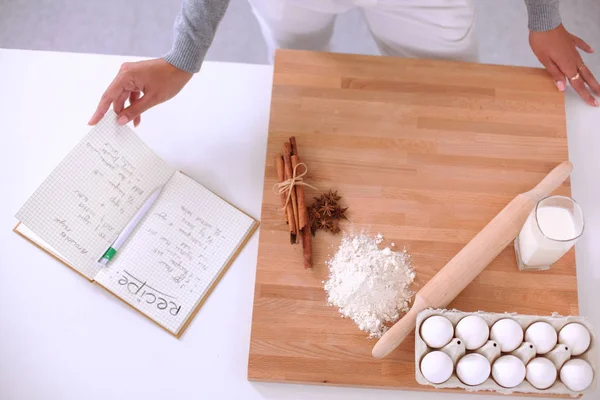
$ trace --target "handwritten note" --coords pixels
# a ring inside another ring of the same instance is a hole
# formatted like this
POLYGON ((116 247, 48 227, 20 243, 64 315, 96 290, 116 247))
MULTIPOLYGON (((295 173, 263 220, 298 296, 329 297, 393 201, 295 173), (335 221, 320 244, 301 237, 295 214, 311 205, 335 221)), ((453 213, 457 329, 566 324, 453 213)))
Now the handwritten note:
POLYGON ((206 296, 208 290, 253 229, 255 221, 183 174, 176 172, 166 185, 160 197, 143 221, 108 266, 97 274, 96 281, 171 331, 177 333, 201 300, 206 296))
POLYGON ((116 125, 116 115, 110 111, 69 154, 43 183, 17 214, 18 219, 57 251, 76 269, 91 280, 101 268, 96 262, 153 190, 167 182, 175 170, 156 155, 126 126, 116 125))

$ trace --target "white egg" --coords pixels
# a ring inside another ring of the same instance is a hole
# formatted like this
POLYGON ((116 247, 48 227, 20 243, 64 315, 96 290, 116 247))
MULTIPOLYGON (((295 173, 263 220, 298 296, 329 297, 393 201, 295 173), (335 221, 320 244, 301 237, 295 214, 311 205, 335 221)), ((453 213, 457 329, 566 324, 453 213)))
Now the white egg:
POLYGON ((548 359, 544 357, 537 357, 529 362, 526 367, 526 378, 529 383, 536 388, 541 390, 546 389, 553 385, 557 377, 557 371, 555 365, 548 359))
POLYGON ((593 371, 591 366, 585 361, 581 359, 573 359, 566 362, 560 371, 560 379, 570 390, 578 392, 586 389, 591 383, 593 379, 593 371))
POLYGON ((458 362, 456 369, 457 376, 464 384, 473 386, 482 384, 490 375, 491 367, 489 362, 482 354, 472 353, 461 358, 458 362))
POLYGON ((492 375, 495 381, 501 386, 507 388, 511 388, 519 385, 524 380, 526 373, 526 368, 522 361, 516 357, 511 355, 505 355, 496 360, 492 367, 492 375))
POLYGON ((510 352, 516 349, 520 345, 523 340, 523 331, 521 326, 514 320, 506 318, 498 321, 492 326, 490 333, 490 338, 501 346, 501 352, 510 352))
POLYGON ((527 328, 525 334, 525 340, 534 344, 537 350, 537 354, 545 354, 552 350, 557 343, 557 332, 551 325, 546 322, 539 321, 534 323, 527 328))
POLYGON ((451 341, 454 335, 454 329, 452 323, 446 318, 442 316, 436 315, 428 318, 422 323, 420 332, 422 338, 428 346, 435 349, 443 347, 451 341))
POLYGON ((461 319, 456 326, 455 331, 455 337, 456 337, 464 341, 467 350, 474 350, 483 346, 487 341, 489 337, 489 328, 486 322, 478 315, 470 315, 461 319))
POLYGON ((558 343, 569 345, 572 356, 577 356, 583 354, 589 347, 591 339, 589 331, 582 325, 578 323, 569 323, 560 330, 558 338, 558 343))
POLYGON ((450 357, 446 353, 439 351, 434 351, 425 355, 421 362, 421 371, 424 377, 430 382, 436 384, 442 383, 449 379, 453 372, 453 363, 450 357))

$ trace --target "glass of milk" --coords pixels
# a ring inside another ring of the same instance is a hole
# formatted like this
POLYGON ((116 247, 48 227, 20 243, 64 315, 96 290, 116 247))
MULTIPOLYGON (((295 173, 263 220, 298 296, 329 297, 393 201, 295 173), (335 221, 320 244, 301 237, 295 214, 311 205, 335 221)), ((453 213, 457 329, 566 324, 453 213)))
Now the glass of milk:
POLYGON ((579 205, 572 198, 561 196, 550 196, 540 201, 529 216, 514 243, 516 252, 518 265, 520 270, 546 270, 563 256, 575 243, 582 234, 584 229, 583 213, 579 205))

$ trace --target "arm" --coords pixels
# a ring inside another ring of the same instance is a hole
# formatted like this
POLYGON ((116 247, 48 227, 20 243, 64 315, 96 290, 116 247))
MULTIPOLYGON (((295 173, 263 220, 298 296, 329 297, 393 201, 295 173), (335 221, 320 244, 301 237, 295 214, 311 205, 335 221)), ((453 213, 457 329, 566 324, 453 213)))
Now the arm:
POLYGON ((175 27, 176 37, 172 49, 164 58, 168 62, 179 69, 192 73, 198 72, 205 55, 208 49, 211 44, 217 28, 229 4, 229 0, 183 0, 180 13, 177 18, 175 27))
POLYGON ((532 50, 551 76, 560 92, 565 90, 567 80, 580 96, 584 100, 590 105, 598 107, 600 103, 593 97, 592 92, 600 97, 600 85, 584 62, 577 48, 589 53, 595 52, 591 46, 580 38, 569 33, 562 24, 559 9, 559 0, 525 0, 529 18, 529 25, 530 34, 529 39, 532 50))
POLYGON ((182 0, 181 12, 177 18, 175 27, 176 33, 174 44, 170 52, 162 58, 123 64, 118 73, 103 95, 89 124, 94 125, 101 119, 112 104, 114 110, 118 115, 117 122, 122 125, 134 120, 134 127, 141 123, 140 115, 150 108, 174 97, 187 83, 195 73, 199 71, 205 55, 212 41, 217 28, 229 4, 229 0, 182 0), (125 103, 129 99, 129 106, 125 108, 125 103))
POLYGON ((561 18, 559 8, 559 0, 524 0, 528 11, 529 22, 528 26, 530 31, 538 32, 551 30, 557 28, 561 23, 561 18))

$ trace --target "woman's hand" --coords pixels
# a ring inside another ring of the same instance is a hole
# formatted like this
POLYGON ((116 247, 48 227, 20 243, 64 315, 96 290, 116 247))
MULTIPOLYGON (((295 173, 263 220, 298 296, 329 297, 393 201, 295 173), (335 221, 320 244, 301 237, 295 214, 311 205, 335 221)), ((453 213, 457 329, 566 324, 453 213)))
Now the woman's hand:
POLYGON ((595 51, 587 43, 580 38, 569 33, 562 24, 550 31, 537 32, 531 31, 529 38, 530 44, 533 51, 539 60, 545 67, 554 80, 557 87, 560 91, 564 90, 566 86, 565 76, 582 99, 592 106, 599 106, 598 102, 591 93, 590 90, 600 97, 600 85, 589 69, 584 63, 577 49, 578 48, 588 53, 592 53, 595 51), (586 82, 589 87, 586 87, 586 82))
POLYGON ((103 95, 94 114, 88 124, 94 125, 101 120, 112 103, 114 111, 118 114, 117 124, 123 125, 133 120, 135 126, 139 125, 141 119, 140 115, 150 108, 174 97, 185 85, 191 78, 193 74, 186 72, 175 67, 161 58, 150 60, 123 64, 118 73, 103 95), (125 102, 129 98, 129 106, 125 109, 125 102))

